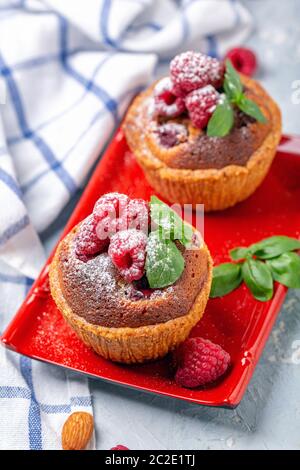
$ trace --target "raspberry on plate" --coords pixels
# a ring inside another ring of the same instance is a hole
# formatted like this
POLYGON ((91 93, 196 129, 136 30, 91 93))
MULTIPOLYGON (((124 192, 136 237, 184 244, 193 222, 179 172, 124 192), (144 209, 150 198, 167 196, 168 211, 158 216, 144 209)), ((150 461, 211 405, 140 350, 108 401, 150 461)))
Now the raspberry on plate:
POLYGON ((178 385, 188 388, 195 388, 213 382, 225 373, 229 366, 230 362, 230 355, 218 345, 215 344, 208 340, 198 337, 188 339, 183 343, 182 343, 174 354, 175 361, 177 362, 178 366, 175 376, 175 380, 178 385))
POLYGON ((112 236, 112 235, 120 230, 127 228, 127 221, 126 214, 127 206, 130 200, 127 195, 118 193, 108 193, 100 197, 96 203, 93 210, 93 216, 96 223, 96 231, 99 239, 104 240, 112 236))
POLYGON ((149 204, 142 199, 133 199, 128 202, 127 208, 127 229, 134 229, 143 231, 146 234, 148 234, 148 229, 150 221, 150 217, 149 204))
POLYGON ((99 239, 96 233, 96 222, 91 214, 85 221, 83 221, 77 234, 75 240, 75 248, 76 254, 81 260, 86 261, 88 257, 103 252, 108 246, 108 239, 104 240, 99 239))
POLYGON ((256 56, 253 51, 247 48, 242 47, 234 48, 227 52, 226 57, 231 60, 232 64, 237 71, 250 77, 254 75, 256 71, 257 67, 257 61, 256 56))
POLYGON ((117 233, 112 236, 108 250, 108 253, 113 263, 119 271, 121 276, 128 282, 141 279, 144 274, 144 269, 146 254, 147 236, 141 231, 133 229, 124 230, 117 233))
POLYGON ((184 101, 181 97, 177 97, 174 92, 172 83, 169 77, 165 77, 159 81, 156 85, 154 89, 154 95, 155 113, 158 115, 163 117, 174 118, 182 114, 185 110, 185 106, 184 101))
POLYGON ((205 55, 201 53, 197 53, 192 51, 187 51, 176 56, 170 63, 170 74, 171 80, 174 86, 174 91, 176 95, 183 97, 190 92, 199 88, 202 88, 208 85, 212 85, 217 89, 222 86, 225 69, 224 64, 216 59, 205 55))
POLYGON ((188 110, 190 118, 195 127, 203 129, 207 126, 208 122, 214 111, 218 103, 220 94, 215 90, 213 86, 207 85, 208 86, 195 90, 188 94, 185 100, 186 106, 188 110))

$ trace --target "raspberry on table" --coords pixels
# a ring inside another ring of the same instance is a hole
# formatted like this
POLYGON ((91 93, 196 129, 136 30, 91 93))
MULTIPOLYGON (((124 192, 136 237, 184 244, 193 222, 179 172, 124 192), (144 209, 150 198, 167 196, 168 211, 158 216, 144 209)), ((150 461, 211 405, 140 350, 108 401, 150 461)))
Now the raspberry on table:
POLYGON ((195 388, 213 382, 225 373, 229 366, 230 362, 230 355, 223 349, 219 345, 215 344, 208 340, 198 337, 188 339, 183 343, 182 343, 174 354, 175 361, 177 362, 178 366, 175 376, 175 380, 178 385, 188 388, 195 388))
POLYGON ((127 195, 118 193, 108 193, 100 197, 96 203, 93 210, 93 217, 96 223, 96 231, 99 239, 104 240, 112 236, 112 235, 120 230, 127 228, 127 218, 126 214, 127 206, 130 200, 127 195))
POLYGON ((127 225, 126 229, 133 229, 140 230, 148 236, 148 229, 150 222, 150 212, 148 203, 142 199, 131 199, 128 204, 126 209, 127 213, 127 225))
POLYGON ((243 74, 251 77, 255 74, 257 67, 257 61, 256 56, 253 51, 247 48, 243 47, 234 48, 227 52, 226 57, 228 59, 232 62, 232 64, 237 71, 243 74))
POLYGON ((220 96, 218 92, 210 85, 206 85, 208 86, 195 90, 188 94, 185 100, 186 106, 188 110, 190 118, 195 127, 202 129, 206 127, 219 101, 220 96))
POLYGON ((172 83, 169 77, 165 77, 159 81, 156 85, 154 89, 154 99, 155 113, 158 115, 163 117, 174 118, 184 113, 185 109, 184 101, 181 97, 177 97, 174 92, 172 83))
POLYGON ((170 63, 170 75, 173 85, 174 93, 178 96, 183 97, 190 92, 199 88, 202 88, 208 85, 212 85, 217 89, 221 87, 223 83, 225 68, 223 63, 216 59, 205 55, 201 53, 197 53, 192 51, 187 51, 176 56, 170 63))
POLYGON ((83 261, 87 261, 88 257, 102 252, 108 247, 108 239, 102 240, 99 239, 96 233, 96 223, 92 215, 88 217, 83 221, 76 235, 75 240, 75 249, 76 255, 83 261))
POLYGON ((112 261, 126 282, 130 282, 141 279, 144 274, 144 269, 146 254, 147 236, 141 231, 133 229, 119 231, 111 237, 108 253, 112 261))

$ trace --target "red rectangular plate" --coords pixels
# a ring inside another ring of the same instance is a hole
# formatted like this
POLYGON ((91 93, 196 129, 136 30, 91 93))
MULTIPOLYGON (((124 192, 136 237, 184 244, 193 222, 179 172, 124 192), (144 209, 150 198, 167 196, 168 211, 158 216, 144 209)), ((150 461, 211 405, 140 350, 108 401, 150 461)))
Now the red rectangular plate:
MULTIPOLYGON (((286 288, 277 284, 273 299, 265 304, 254 300, 244 285, 226 297, 209 301, 203 318, 193 330, 191 335, 199 335, 220 344, 232 355, 232 365, 226 376, 216 384, 202 390, 190 390, 179 387, 173 381, 169 358, 144 365, 132 366, 119 365, 103 359, 85 346, 65 322, 50 296, 48 281, 48 268, 51 257, 29 293, 28 297, 2 336, 2 342, 11 349, 29 357, 65 367, 112 382, 205 405, 233 407, 237 406, 242 398, 286 294, 286 288)), ((205 215, 205 238, 216 264, 228 260, 228 249, 240 245, 246 245, 277 233, 299 238, 300 222, 299 202, 300 198, 300 137, 284 137, 279 148, 270 172, 264 182, 251 198, 231 209, 205 215)), ((116 191, 126 193, 132 197, 140 197, 148 200, 153 191, 146 181, 133 156, 129 151, 122 131, 118 131, 95 171, 83 195, 66 228, 64 233, 90 213, 96 200, 105 192, 116 191)))

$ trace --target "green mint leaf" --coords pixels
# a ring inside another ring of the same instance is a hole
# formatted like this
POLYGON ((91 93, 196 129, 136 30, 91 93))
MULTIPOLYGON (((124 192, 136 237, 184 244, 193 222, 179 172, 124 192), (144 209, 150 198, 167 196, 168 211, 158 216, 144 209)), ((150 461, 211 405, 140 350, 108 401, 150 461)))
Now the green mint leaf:
POLYGON ((300 256, 293 252, 286 252, 275 258, 266 261, 272 273, 273 279, 286 286, 292 288, 300 288, 300 256))
POLYGON ((249 249, 256 257, 263 259, 269 259, 274 258, 278 256, 283 253, 300 249, 300 240, 293 238, 285 236, 272 236, 250 246, 249 249))
POLYGON ((253 101, 243 96, 239 102, 237 102, 237 106, 246 114, 249 115, 257 120, 258 122, 265 123, 267 122, 267 120, 256 103, 253 101))
POLYGON ((210 137, 223 137, 229 134, 233 126, 234 122, 234 115, 232 107, 226 95, 224 95, 221 101, 215 110, 212 116, 209 121, 207 129, 207 135, 210 137))
POLYGON ((159 227, 163 230, 165 239, 174 240, 179 240, 183 245, 187 246, 190 242, 193 236, 193 228, 189 224, 185 223, 181 217, 165 203, 155 196, 151 196, 150 204, 151 216, 151 220, 159 227))
POLYGON ((226 61, 226 69, 224 81, 224 90, 226 94, 230 101, 237 103, 242 99, 243 93, 243 86, 240 77, 238 73, 233 66, 230 60, 228 58, 226 61))
POLYGON ((251 291, 253 296, 258 300, 263 301, 267 301, 271 299, 273 295, 273 280, 272 275, 270 269, 266 264, 261 261, 254 259, 247 259, 242 267, 242 273, 243 279, 247 286, 251 291))
POLYGON ((246 258, 249 253, 249 252, 248 248, 242 247, 238 247, 233 249, 229 252, 231 259, 233 259, 234 261, 238 261, 246 258))
POLYGON ((180 277, 184 269, 184 258, 173 241, 164 239, 163 234, 158 230, 150 233, 148 238, 147 247, 147 253, 145 266, 147 279, 151 288, 162 288, 174 284, 180 277))
POLYGON ((252 100, 246 98, 243 92, 243 86, 240 77, 238 73, 233 66, 230 60, 226 59, 226 71, 224 81, 224 90, 227 96, 230 101, 238 106, 245 114, 249 115, 254 118, 259 122, 266 123, 267 120, 256 103, 252 100))
POLYGON ((241 284, 242 278, 241 271, 241 267, 239 264, 229 263, 224 263, 213 268, 213 277, 210 295, 211 298, 220 297, 229 293, 235 289, 241 284))

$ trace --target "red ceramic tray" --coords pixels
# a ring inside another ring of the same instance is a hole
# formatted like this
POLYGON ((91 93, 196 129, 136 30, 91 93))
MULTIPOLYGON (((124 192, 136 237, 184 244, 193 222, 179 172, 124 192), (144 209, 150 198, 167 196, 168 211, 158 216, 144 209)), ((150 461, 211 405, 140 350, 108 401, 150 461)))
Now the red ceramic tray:
MULTIPOLYGON (((266 303, 261 303, 253 299, 244 285, 226 297, 209 301, 203 320, 192 330, 192 335, 199 335, 220 344, 232 355, 232 365, 226 376, 216 384, 201 390, 189 390, 177 386, 173 380, 168 358, 144 365, 132 366, 119 365, 103 359, 85 346, 65 322, 51 298, 48 282, 48 262, 29 293, 26 300, 2 337, 2 342, 8 347, 29 357, 65 367, 112 382, 205 405, 236 407, 242 398, 286 294, 286 288, 277 284, 273 300, 266 303)), ((251 198, 230 210, 205 215, 205 239, 216 263, 226 261, 228 250, 238 245, 246 245, 274 234, 284 234, 296 237, 300 236, 300 138, 284 137, 270 172, 262 185, 251 198)), ((153 191, 146 181, 132 154, 128 150, 122 131, 119 130, 96 169, 83 195, 66 228, 64 233, 90 213, 97 198, 105 192, 114 191, 124 192, 133 197, 149 198, 153 191)))

